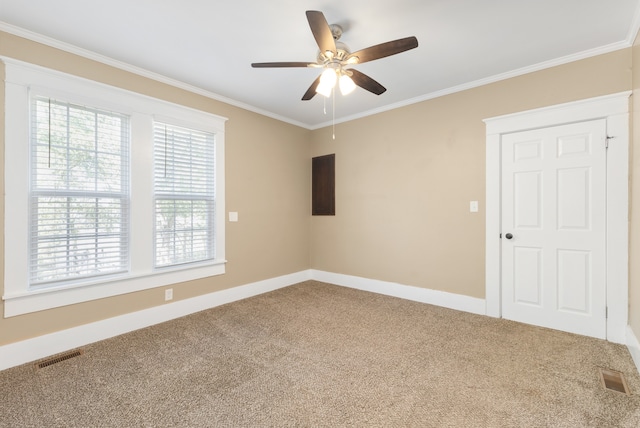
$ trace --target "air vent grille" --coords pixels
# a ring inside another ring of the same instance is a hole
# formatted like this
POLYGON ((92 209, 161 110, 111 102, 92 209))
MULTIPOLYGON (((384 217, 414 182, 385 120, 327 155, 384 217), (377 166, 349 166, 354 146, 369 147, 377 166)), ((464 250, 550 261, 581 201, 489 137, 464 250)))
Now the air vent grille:
POLYGON ((75 350, 46 359, 39 362, 35 364, 36 369, 41 369, 52 365, 72 358, 77 357, 83 354, 83 350, 75 350))
POLYGON ((606 369, 600 368, 600 375, 601 381, 603 388, 620 393, 627 395, 631 395, 624 376, 623 373, 617 371, 606 369))

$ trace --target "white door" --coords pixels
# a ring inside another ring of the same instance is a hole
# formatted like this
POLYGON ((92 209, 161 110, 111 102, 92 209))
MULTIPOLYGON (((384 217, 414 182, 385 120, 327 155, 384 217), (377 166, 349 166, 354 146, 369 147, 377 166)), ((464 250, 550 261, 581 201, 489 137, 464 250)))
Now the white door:
POLYGON ((535 325, 606 339, 606 235, 606 120, 602 119, 504 135, 502 141, 502 241, 502 313, 505 318, 535 325))

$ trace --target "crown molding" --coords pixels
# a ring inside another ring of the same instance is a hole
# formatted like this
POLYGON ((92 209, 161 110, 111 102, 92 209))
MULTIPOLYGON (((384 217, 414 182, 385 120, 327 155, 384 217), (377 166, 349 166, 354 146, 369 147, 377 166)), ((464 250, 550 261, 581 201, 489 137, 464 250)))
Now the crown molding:
POLYGON ((67 52, 144 77, 199 95, 268 117, 297 126, 309 129, 309 125, 274 113, 203 89, 163 75, 114 59, 68 43, 64 42, 0 21, 0 31, 4 32, 54 48, 67 52))
POLYGON ((640 29, 640 2, 633 18, 629 32, 625 40, 607 45, 558 58, 455 86, 432 92, 400 102, 390 104, 338 119, 315 124, 304 123, 203 89, 168 77, 64 42, 0 21, 0 31, 8 33, 89 59, 200 95, 233 106, 303 128, 310 130, 315 130, 334 125, 348 122, 407 106, 459 92, 549 68, 631 47, 640 29))
MULTIPOLYGON (((383 106, 379 108, 366 111, 358 114, 345 117, 335 121, 335 124, 343 123, 418 103, 490 84, 542 70, 584 59, 631 47, 634 41, 625 40, 600 47, 555 59, 538 63, 533 65, 514 70, 455 86, 436 91, 396 103, 383 106)), ((327 121, 310 127, 311 131, 333 125, 333 122, 327 121)), ((636 18, 637 24, 640 25, 640 13, 636 13, 636 18)))

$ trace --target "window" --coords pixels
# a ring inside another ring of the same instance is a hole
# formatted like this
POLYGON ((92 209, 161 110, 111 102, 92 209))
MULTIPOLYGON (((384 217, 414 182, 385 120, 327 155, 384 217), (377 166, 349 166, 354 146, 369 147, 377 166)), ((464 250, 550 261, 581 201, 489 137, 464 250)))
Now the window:
POLYGON ((214 257, 214 238, 215 176, 214 172, 215 160, 215 138, 213 134, 171 125, 166 123, 156 122, 154 126, 154 196, 155 218, 155 266, 160 267, 207 260, 214 257))
POLYGON ((224 185, 224 118, 207 113, 17 61, 3 58, 5 65, 5 168, 4 313, 6 317, 223 274, 225 270, 224 185))
POLYGON ((35 286, 63 280, 75 279, 126 271, 128 267, 128 170, 128 152, 129 124, 127 116, 75 105, 42 97, 33 97, 31 110, 30 253, 29 264, 31 285, 35 286))

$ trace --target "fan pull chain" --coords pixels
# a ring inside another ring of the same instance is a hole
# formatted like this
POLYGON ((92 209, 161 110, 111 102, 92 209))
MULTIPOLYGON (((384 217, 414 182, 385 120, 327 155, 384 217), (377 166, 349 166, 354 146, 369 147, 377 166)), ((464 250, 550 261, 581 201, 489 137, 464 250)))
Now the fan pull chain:
POLYGON ((334 141, 335 139, 335 98, 336 100, 335 91, 336 93, 335 88, 332 91, 332 100, 333 104, 332 111, 332 135, 334 141))

